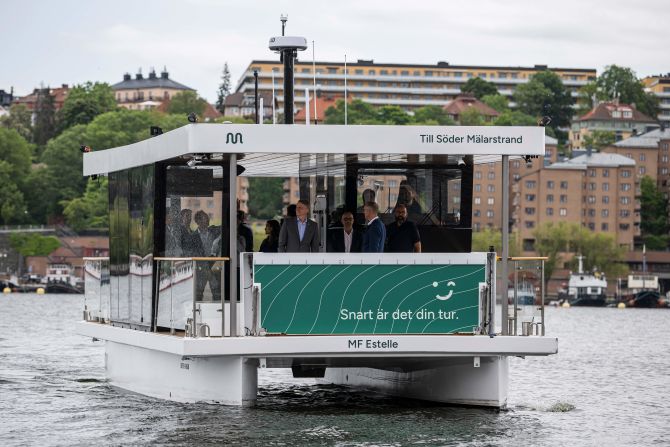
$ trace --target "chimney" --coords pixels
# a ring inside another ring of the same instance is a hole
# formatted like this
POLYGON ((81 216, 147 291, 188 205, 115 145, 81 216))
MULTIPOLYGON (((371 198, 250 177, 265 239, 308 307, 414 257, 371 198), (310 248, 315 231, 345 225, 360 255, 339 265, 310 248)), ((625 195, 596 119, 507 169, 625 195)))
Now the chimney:
POLYGON ((138 71, 136 75, 136 80, 142 80, 143 78, 142 71, 141 73, 141 69, 142 68, 138 69, 138 71))
POLYGON ((586 151, 586 153, 587 157, 591 157, 592 155, 592 148, 591 146, 587 146, 586 151))
POLYGON ((166 68, 164 65, 164 68, 162 72, 161 73, 161 78, 164 79, 168 79, 168 73, 166 68))
POLYGON ((149 73, 149 79, 156 79, 157 77, 154 67, 153 69, 152 67, 149 73))
POLYGON ((131 75, 129 73, 125 73, 123 76, 123 80, 126 81, 132 80, 131 79, 131 75))
POLYGON ((69 87, 69 85, 67 84, 62 84, 62 88, 64 89, 68 89, 69 87))
POLYGON ((633 128, 632 131, 632 132, 631 136, 635 136, 639 133, 638 132, 637 128, 633 128))

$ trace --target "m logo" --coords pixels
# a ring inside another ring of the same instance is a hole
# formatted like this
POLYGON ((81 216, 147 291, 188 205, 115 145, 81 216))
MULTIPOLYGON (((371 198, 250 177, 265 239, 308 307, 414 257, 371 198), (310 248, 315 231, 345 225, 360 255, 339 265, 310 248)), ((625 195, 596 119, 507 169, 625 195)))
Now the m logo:
POLYGON ((226 137, 226 144, 237 144, 238 142, 243 145, 242 135, 241 133, 237 133, 233 134, 234 133, 228 133, 226 137))

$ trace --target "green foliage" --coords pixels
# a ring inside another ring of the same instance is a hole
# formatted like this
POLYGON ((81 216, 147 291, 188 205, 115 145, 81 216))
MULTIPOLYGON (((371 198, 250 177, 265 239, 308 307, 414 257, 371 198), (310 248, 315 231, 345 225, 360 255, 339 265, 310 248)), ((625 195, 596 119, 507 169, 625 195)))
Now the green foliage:
POLYGON ((486 121, 484 115, 475 108, 472 107, 465 110, 460 114, 459 119, 459 124, 463 126, 481 126, 486 125, 486 121))
POLYGON ((481 99, 481 101, 498 112, 502 113, 509 110, 509 103, 508 99, 504 96, 496 93, 496 94, 485 95, 481 99))
POLYGON ((493 125, 498 126, 534 126, 537 124, 535 118, 522 112, 518 110, 505 110, 497 117, 493 120, 493 125))
POLYGON ((670 243, 670 236, 666 235, 643 235, 642 237, 646 248, 650 250, 667 251, 669 247, 670 243))
POLYGON ((249 177, 249 195, 250 199, 248 203, 249 209, 249 213, 253 218, 260 219, 271 219, 280 215, 283 205, 282 199, 283 195, 283 178, 260 177, 249 177))
POLYGON ((568 90, 564 86, 559 76, 550 71, 544 71, 536 74, 531 78, 529 82, 518 86, 514 95, 518 110, 528 115, 538 118, 544 116, 550 116, 552 120, 549 126, 555 129, 568 126, 572 118, 573 112, 572 107, 573 101, 568 90))
MULTIPOLYGON (((641 231, 643 237, 654 236, 658 237, 667 236, 668 232, 670 228, 668 224, 668 199, 665 198, 663 193, 659 191, 654 180, 648 176, 644 176, 641 180, 640 184, 641 192, 641 231)), ((651 243, 655 245, 656 241, 650 239, 651 243)))
POLYGON ((26 210, 23 195, 15 182, 14 177, 15 173, 12 165, 5 161, 0 160, 0 194, 0 222, 5 225, 22 223, 26 218, 25 214, 26 210))
POLYGON ((651 93, 644 92, 644 86, 641 81, 637 79, 635 72, 631 69, 626 67, 620 67, 614 64, 606 67, 596 81, 598 99, 605 100, 611 100, 618 98, 621 103, 630 105, 634 104, 638 110, 655 120, 659 112, 659 101, 658 97, 651 93))
POLYGON ((24 104, 13 104, 9 110, 9 115, 0 118, 0 126, 4 127, 4 128, 16 130, 26 141, 32 141, 32 114, 24 104))
POLYGON ((48 209, 49 202, 48 201, 54 191, 49 190, 50 186, 49 180, 47 177, 47 167, 40 167, 32 170, 26 178, 23 189, 23 193, 26 204, 30 214, 27 216, 28 222, 35 224, 44 224, 48 222, 49 208, 48 209))
POLYGON ((33 233, 12 233, 9 238, 11 247, 24 257, 31 256, 47 256, 61 246, 59 239, 53 236, 45 236, 33 233))
POLYGON ((13 129, 0 128, 0 160, 7 162, 11 167, 12 174, 14 178, 23 180, 28 174, 31 164, 31 152, 29 143, 15 130, 13 129))
POLYGON ((469 93, 476 97, 477 99, 481 99, 485 96, 490 95, 497 95, 498 93, 496 86, 492 83, 483 79, 478 77, 474 77, 469 79, 461 88, 461 92, 465 93, 469 93))
POLYGON ((38 147, 38 153, 40 153, 49 140, 56 134, 56 120, 54 98, 50 93, 50 88, 38 89, 37 99, 34 110, 35 118, 33 129, 33 141, 38 147))
POLYGON ((228 66, 227 62, 225 62, 221 79, 222 81, 218 89, 217 94, 216 109, 223 114, 225 109, 224 105, 226 97, 230 94, 231 88, 231 77, 228 66))
POLYGON ((577 115, 581 116, 587 113, 595 107, 598 101, 607 98, 602 98, 602 95, 599 95, 597 81, 591 81, 579 89, 578 93, 577 104, 578 106, 577 111, 577 115))
POLYGON ((420 125, 439 125, 446 126, 455 125, 455 121, 447 114, 443 107, 435 105, 429 105, 418 108, 414 111, 413 124, 420 125))
POLYGON ((181 114, 185 116, 191 113, 194 113, 199 116, 202 116, 206 108, 207 103, 204 99, 199 97, 195 91, 187 90, 173 96, 169 102, 167 111, 171 114, 181 114))
POLYGON ((69 91, 62 108, 57 114, 58 130, 61 132, 68 128, 78 124, 86 124, 92 121, 97 116, 103 113, 116 110, 117 106, 112 88, 108 84, 95 82, 95 83, 88 82, 82 85, 78 85, 74 87, 69 91))
POLYGON ((88 228, 109 228, 108 195, 108 181, 106 176, 101 179, 97 180, 89 180, 84 195, 70 200, 66 200, 62 201, 63 213, 69 226, 76 231, 78 231, 88 228))
POLYGON ((612 145, 615 141, 615 133, 611 131, 603 131, 595 130, 584 136, 584 144, 586 148, 599 149, 612 145))
POLYGON ((390 105, 386 105, 381 107, 376 110, 378 118, 383 124, 394 125, 408 125, 411 121, 411 116, 403 110, 398 106, 390 105))
MULTIPOLYGON (((472 234, 472 252, 487 252, 492 245, 499 256, 502 252, 502 233, 500 229, 485 228, 472 234)), ((511 233, 509 237, 509 256, 517 256, 519 251, 517 237, 517 233, 511 233)))
POLYGON ((545 263, 545 279, 548 281, 561 261, 563 253, 573 253, 585 256, 584 269, 589 272, 595 268, 613 277, 624 275, 628 269, 623 261, 624 251, 617 243, 613 234, 606 233, 598 233, 590 231, 577 223, 560 222, 556 224, 549 222, 538 227, 533 234, 535 238, 535 251, 541 256, 545 256, 549 258, 545 263))
MULTIPOLYGON (((357 99, 347 105, 347 118, 348 124, 382 124, 377 115, 377 110, 370 104, 357 99)), ((325 115, 325 124, 344 124, 344 100, 338 100, 334 106, 326 110, 325 115)))

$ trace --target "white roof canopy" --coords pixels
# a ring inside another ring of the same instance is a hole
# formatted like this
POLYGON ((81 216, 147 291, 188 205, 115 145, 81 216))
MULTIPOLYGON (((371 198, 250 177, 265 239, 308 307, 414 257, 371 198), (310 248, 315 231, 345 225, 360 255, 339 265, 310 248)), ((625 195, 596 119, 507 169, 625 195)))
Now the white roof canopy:
POLYGON ((103 174, 149 164, 191 154, 240 154, 240 163, 247 168, 245 175, 297 175, 299 154, 365 154, 386 156, 390 159, 400 159, 408 154, 429 155, 447 155, 451 158, 474 154, 476 162, 500 161, 500 155, 544 155, 545 134, 543 127, 497 126, 420 126, 262 125, 204 124, 190 124, 158 136, 130 145, 84 154, 84 175, 103 174))

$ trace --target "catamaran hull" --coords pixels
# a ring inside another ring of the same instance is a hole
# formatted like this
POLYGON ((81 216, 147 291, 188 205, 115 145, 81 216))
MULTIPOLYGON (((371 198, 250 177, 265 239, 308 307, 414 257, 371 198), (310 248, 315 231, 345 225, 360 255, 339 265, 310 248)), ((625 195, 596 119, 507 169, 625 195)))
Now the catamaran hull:
POLYGON ((473 366, 473 357, 444 359, 443 366, 408 372, 370 368, 327 368, 322 381, 400 397, 450 404, 499 408, 506 408, 508 393, 508 358, 505 356, 481 357, 479 368, 473 366))

